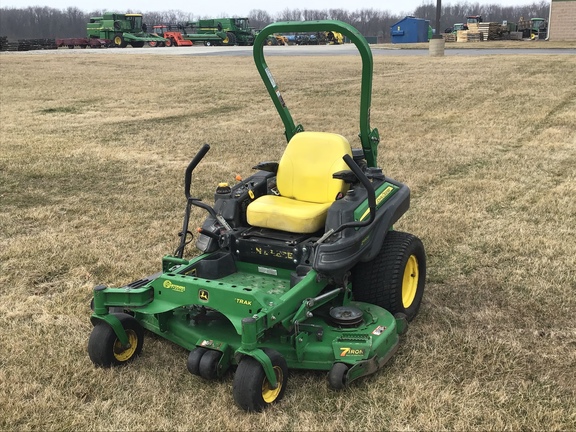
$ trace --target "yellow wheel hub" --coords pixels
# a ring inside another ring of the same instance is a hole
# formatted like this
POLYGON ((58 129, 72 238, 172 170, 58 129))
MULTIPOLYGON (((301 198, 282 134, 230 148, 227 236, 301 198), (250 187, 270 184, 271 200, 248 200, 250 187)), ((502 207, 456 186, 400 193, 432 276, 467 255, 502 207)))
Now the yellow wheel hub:
POLYGON ((271 403, 275 401, 280 393, 282 389, 283 377, 283 373, 282 369, 278 366, 274 366, 274 370, 276 377, 277 382, 277 386, 275 389, 271 388, 269 381, 265 377, 262 386, 262 394, 263 400, 267 403, 271 403))
POLYGON ((120 362, 124 362, 128 360, 133 356, 136 351, 138 344, 138 338, 136 333, 134 330, 128 329, 126 333, 128 337, 129 347, 124 349, 120 341, 116 340, 114 344, 114 357, 120 362))
POLYGON ((411 306, 415 298, 417 290, 419 278, 419 273, 418 262, 417 258, 412 254, 408 259, 405 267, 402 284, 402 302, 405 309, 411 306))
POLYGON ((114 41, 115 45, 121 45, 122 41, 120 37, 115 37, 114 41))

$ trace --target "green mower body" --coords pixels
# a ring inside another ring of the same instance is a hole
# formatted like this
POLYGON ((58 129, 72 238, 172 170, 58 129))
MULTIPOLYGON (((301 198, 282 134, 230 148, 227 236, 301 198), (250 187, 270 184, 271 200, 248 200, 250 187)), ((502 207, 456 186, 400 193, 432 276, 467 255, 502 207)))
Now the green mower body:
POLYGON ((140 353, 146 329, 190 351, 187 365, 190 372, 206 379, 215 379, 236 368, 233 392, 238 405, 248 411, 258 411, 281 399, 286 389, 288 369, 326 370, 331 388, 342 389, 355 379, 376 372, 394 354, 410 320, 417 314, 423 294, 426 266, 424 249, 419 239, 409 234, 392 230, 392 226, 409 208, 410 192, 407 186, 384 175, 376 165, 377 129, 370 130, 369 120, 372 68, 371 52, 363 37, 352 26, 336 21, 274 23, 257 34, 254 51, 256 64, 286 128, 285 134, 290 146, 295 137, 316 139, 325 135, 306 135, 301 125, 295 126, 276 83, 264 60, 263 47, 268 35, 275 33, 317 31, 337 31, 351 39, 359 49, 363 63, 360 126, 361 147, 341 157, 348 168, 331 174, 333 178, 346 185, 346 191, 327 204, 321 227, 310 232, 293 232, 251 224, 249 207, 260 199, 280 194, 282 163, 266 162, 258 164, 253 175, 233 186, 221 185, 216 189, 213 207, 191 196, 192 172, 210 150, 205 144, 190 163, 185 174, 186 209, 179 247, 174 254, 163 257, 161 272, 120 287, 97 286, 94 290, 92 323, 94 327, 88 346, 90 357, 97 366, 108 366, 126 363, 140 353), (196 246, 203 254, 191 259, 182 257, 191 233, 188 228, 191 206, 204 208, 209 214, 199 230, 196 246))

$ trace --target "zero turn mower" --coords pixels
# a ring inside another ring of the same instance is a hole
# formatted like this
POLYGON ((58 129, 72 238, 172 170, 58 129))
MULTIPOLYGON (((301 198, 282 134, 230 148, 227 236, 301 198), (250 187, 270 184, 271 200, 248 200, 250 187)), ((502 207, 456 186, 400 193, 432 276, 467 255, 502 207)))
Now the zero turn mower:
POLYGON ((213 207, 191 195, 192 172, 208 152, 210 146, 204 145, 186 168, 184 182, 186 205, 179 245, 174 254, 162 258, 162 271, 120 287, 95 286, 91 320, 94 326, 88 345, 88 354, 95 365, 105 367, 127 363, 141 353, 146 329, 190 351, 187 363, 190 372, 207 380, 217 379, 234 368, 233 395, 237 404, 246 411, 259 411, 282 398, 287 387, 288 369, 325 370, 330 388, 341 390, 354 380, 377 371, 394 355, 410 320, 416 316, 422 300, 426 273, 426 257, 422 242, 413 235, 393 230, 393 224, 409 209, 410 188, 386 176, 376 164, 379 133, 369 125, 373 65, 371 51, 364 38, 351 25, 336 21, 277 22, 260 31, 253 48, 256 66, 284 124, 288 143, 280 162, 259 162, 254 174, 231 187, 224 183, 218 186, 213 207), (294 122, 264 58, 264 43, 273 33, 338 31, 355 44, 363 61, 360 108, 360 148, 352 149, 344 136, 326 132, 308 132, 294 122), (201 228, 195 245, 202 253, 190 260, 183 255, 192 235, 188 227, 192 205, 204 209, 208 215, 201 228))

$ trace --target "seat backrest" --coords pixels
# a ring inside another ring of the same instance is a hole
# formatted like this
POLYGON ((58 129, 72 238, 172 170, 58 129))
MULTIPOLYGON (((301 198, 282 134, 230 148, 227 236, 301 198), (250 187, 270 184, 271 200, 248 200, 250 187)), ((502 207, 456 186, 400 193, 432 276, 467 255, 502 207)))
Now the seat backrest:
POLYGON ((352 155, 350 144, 343 136, 334 133, 318 132, 300 132, 293 136, 287 146, 279 164, 277 176, 277 186, 281 196, 301 201, 317 203, 327 203, 335 200, 339 192, 346 193, 347 185, 342 180, 332 179, 332 174, 339 171, 349 169, 343 159, 344 154, 352 155))

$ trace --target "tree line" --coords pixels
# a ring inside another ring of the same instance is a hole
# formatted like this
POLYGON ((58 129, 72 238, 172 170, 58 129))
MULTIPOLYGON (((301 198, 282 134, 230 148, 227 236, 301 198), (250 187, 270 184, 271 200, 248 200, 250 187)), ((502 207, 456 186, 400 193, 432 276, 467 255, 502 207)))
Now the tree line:
MULTIPOLYGON (((10 39, 86 37, 86 24, 91 16, 101 16, 104 11, 96 10, 85 12, 76 7, 70 7, 63 9, 36 6, 24 8, 0 8, 0 36, 6 36, 10 39)), ((381 36, 386 41, 390 39, 390 27, 405 17, 385 10, 371 9, 361 9, 354 11, 339 9, 287 9, 275 14, 259 9, 252 9, 247 15, 253 28, 260 29, 273 22, 280 21, 293 21, 327 19, 341 20, 354 26, 365 36, 381 36)), ((442 5, 440 31, 457 23, 465 22, 465 17, 471 15, 482 15, 484 22, 518 22, 521 18, 528 19, 535 17, 547 18, 549 13, 549 1, 543 0, 522 6, 502 6, 497 4, 463 3, 442 5)), ((172 24, 193 21, 203 18, 217 18, 215 17, 201 17, 178 10, 144 12, 144 19, 150 29, 153 24, 172 24)), ((429 20, 432 26, 435 27, 436 2, 429 0, 424 2, 413 11, 412 16, 429 20)), ((122 12, 129 13, 137 13, 142 11, 130 10, 122 12)))

